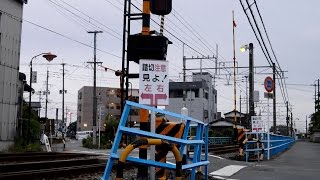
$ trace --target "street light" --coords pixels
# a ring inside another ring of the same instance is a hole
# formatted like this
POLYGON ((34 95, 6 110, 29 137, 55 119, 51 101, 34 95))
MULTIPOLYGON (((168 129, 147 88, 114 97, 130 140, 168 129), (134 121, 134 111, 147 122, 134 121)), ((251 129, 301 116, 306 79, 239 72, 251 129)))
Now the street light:
POLYGON ((30 128, 31 114, 32 110, 31 105, 31 96, 33 91, 32 90, 32 63, 35 58, 42 55, 46 60, 50 62, 55 58, 57 57, 56 55, 52 54, 49 52, 47 53, 41 53, 33 57, 32 58, 30 62, 30 84, 29 101, 29 113, 28 124, 27 139, 27 143, 29 143, 30 137, 30 128))
POLYGON ((241 52, 245 52, 245 51, 249 50, 249 116, 248 123, 250 130, 251 128, 251 117, 255 115, 254 106, 253 91, 254 93, 254 76, 253 69, 254 65, 253 58, 253 44, 251 43, 248 44, 250 45, 245 45, 241 46, 240 50, 241 52))

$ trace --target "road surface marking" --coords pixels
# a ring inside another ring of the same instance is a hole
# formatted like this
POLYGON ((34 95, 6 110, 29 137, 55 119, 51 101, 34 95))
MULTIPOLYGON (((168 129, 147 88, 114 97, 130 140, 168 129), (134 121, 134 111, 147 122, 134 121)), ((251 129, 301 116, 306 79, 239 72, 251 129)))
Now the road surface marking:
POLYGON ((218 156, 210 154, 208 154, 208 156, 220 159, 225 159, 225 158, 218 156))
POLYGON ((222 176, 227 177, 231 176, 243 168, 247 166, 235 165, 230 165, 228 166, 227 166, 216 171, 210 173, 211 176, 222 176))
POLYGON ((237 180, 239 179, 234 179, 226 178, 218 176, 210 176, 212 177, 219 180, 237 180))
MULTIPOLYGON (((208 156, 220 159, 226 159, 224 158, 219 156, 213 155, 208 153, 208 156)), ((191 155, 192 155, 195 153, 193 152, 188 153, 191 155)), ((204 152, 202 155, 205 156, 204 152)))

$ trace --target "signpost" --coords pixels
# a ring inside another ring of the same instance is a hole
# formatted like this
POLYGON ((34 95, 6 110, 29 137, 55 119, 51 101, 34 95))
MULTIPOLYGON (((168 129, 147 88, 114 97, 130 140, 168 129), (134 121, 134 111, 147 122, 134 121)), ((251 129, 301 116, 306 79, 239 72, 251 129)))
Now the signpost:
POLYGON ((263 126, 263 122, 261 116, 253 116, 251 117, 252 125, 252 132, 262 132, 263 128, 264 124, 263 126))
POLYGON ((268 77, 265 78, 264 85, 265 89, 267 92, 265 94, 265 98, 267 98, 268 113, 267 116, 267 132, 268 138, 267 136, 268 146, 268 161, 270 158, 270 133, 269 120, 270 112, 269 103, 269 99, 273 98, 273 96, 272 92, 274 88, 274 82, 272 78, 268 76, 268 77))
MULTIPOLYGON (((152 106, 162 106, 169 105, 169 100, 168 96, 169 92, 168 62, 163 60, 140 60, 139 65, 139 103, 152 106)), ((156 118, 153 110, 151 116, 150 131, 155 134, 155 124, 156 118)), ((155 146, 151 146, 150 157, 151 160, 155 160, 155 146)), ((150 177, 154 177, 155 173, 154 167, 150 167, 150 177)))
POLYGON ((168 67, 168 63, 167 61, 159 60, 140 60, 139 83, 139 103, 154 106, 162 105, 161 106, 169 105, 169 100, 168 96, 169 92, 169 86, 168 67))

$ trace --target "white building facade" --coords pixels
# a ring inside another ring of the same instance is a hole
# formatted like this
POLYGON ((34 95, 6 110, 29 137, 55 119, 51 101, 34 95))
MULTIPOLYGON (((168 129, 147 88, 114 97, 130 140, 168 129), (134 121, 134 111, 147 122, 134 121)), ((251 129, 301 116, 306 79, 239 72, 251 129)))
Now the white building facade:
MULTIPOLYGON (((169 106, 166 107, 166 110, 177 113, 181 114, 181 108, 185 106, 188 110, 188 114, 189 116, 207 123, 214 121, 217 117, 217 93, 216 89, 212 86, 212 78, 213 78, 211 74, 207 72, 203 72, 201 73, 193 73, 192 78, 192 82, 169 82, 169 106), (184 89, 186 92, 185 102, 183 98, 183 93, 184 89)), ((171 117, 168 117, 169 120, 177 121, 178 120, 171 117)))
POLYGON ((22 25, 23 5, 28 2, 25 0, 1 0, 0 3, 0 148, 6 148, 7 144, 13 141, 16 135, 17 121, 18 97, 19 75, 19 65, 20 57, 21 37, 22 25))

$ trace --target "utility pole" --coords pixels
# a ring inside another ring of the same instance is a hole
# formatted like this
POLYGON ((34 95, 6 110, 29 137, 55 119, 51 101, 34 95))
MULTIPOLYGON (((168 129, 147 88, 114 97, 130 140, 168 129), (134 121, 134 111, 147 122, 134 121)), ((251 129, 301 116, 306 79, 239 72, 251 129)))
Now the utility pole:
POLYGON ((63 127, 62 132, 62 138, 64 138, 65 128, 64 113, 64 96, 65 92, 64 85, 64 79, 65 73, 64 69, 65 63, 63 63, 61 64, 63 69, 61 70, 63 71, 62 74, 63 78, 62 76, 62 92, 59 93, 62 93, 62 123, 63 127))
POLYGON ((46 97, 45 106, 45 117, 47 120, 47 111, 48 97, 48 87, 49 73, 48 69, 47 69, 46 84, 46 89, 45 93, 46 97))
POLYGON ((273 131, 275 135, 276 132, 276 67, 274 62, 273 64, 273 131))
MULTIPOLYGON (((39 96, 39 101, 41 105, 41 103, 42 95, 43 91, 37 91, 37 93, 39 96)), ((41 108, 39 108, 38 115, 40 118, 41 114, 41 108)))
POLYGON ((239 114, 240 121, 240 125, 242 125, 242 121, 241 116, 242 112, 242 108, 241 104, 242 106, 241 99, 242 101, 241 94, 241 90, 240 93, 240 100, 239 104, 240 108, 240 116, 239 114))
POLYGON ((314 106, 314 110, 315 112, 314 113, 318 112, 317 111, 317 98, 315 97, 317 97, 316 93, 317 95, 316 84, 314 84, 315 90, 314 94, 315 92, 314 97, 314 104, 315 102, 314 106))
POLYGON ((306 118, 305 124, 306 126, 305 125, 306 131, 305 138, 307 139, 308 130, 307 129, 307 115, 306 118))
POLYGON ((291 123, 290 127, 291 131, 291 137, 293 137, 293 119, 292 108, 291 110, 291 123))
POLYGON ((97 105, 96 88, 96 63, 97 65, 96 58, 96 37, 97 33, 102 33, 102 31, 88 31, 88 33, 93 33, 94 35, 94 63, 93 61, 94 67, 94 78, 93 95, 93 145, 96 145, 97 141, 96 143, 96 127, 97 105))
POLYGON ((320 79, 318 79, 318 88, 317 101, 317 111, 319 111, 319 107, 320 103, 319 105, 320 99, 320 90, 319 92, 320 84, 320 79))
MULTIPOLYGON (((46 97, 45 108, 45 117, 46 121, 48 120, 47 117, 47 112, 48 98, 49 90, 48 92, 48 88, 49 72, 47 68, 46 86, 46 90, 45 93, 46 97)), ((51 127, 52 123, 50 119, 49 122, 49 128, 50 142, 50 146, 52 146, 52 131, 51 127)))
MULTIPOLYGON (((58 108, 56 108, 56 121, 57 127, 59 127, 58 114, 58 108)), ((55 132, 57 133, 58 132, 56 127, 55 132)))
POLYGON ((254 98, 253 100, 254 92, 254 74, 253 69, 254 65, 253 54, 253 43, 249 43, 249 124, 248 122, 250 130, 251 128, 251 117, 254 116, 255 113, 254 108, 254 98))
POLYGON ((289 136, 289 112, 288 105, 288 101, 286 101, 287 117, 286 115, 286 126, 287 136, 289 136))
POLYGON ((186 80, 186 59, 184 55, 184 42, 183 44, 183 84, 184 82, 183 97, 184 107, 186 107, 186 88, 185 90, 186 82, 185 84, 186 80))

